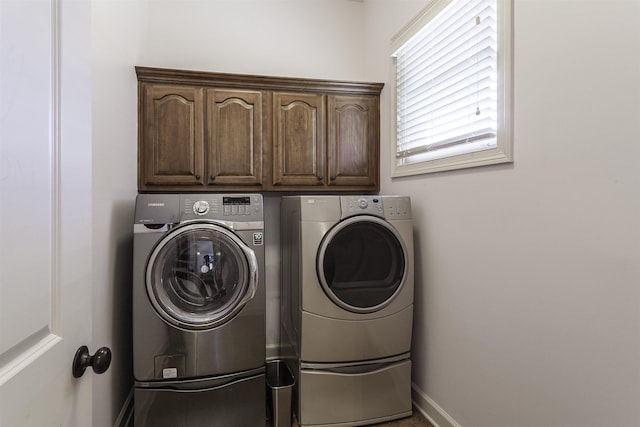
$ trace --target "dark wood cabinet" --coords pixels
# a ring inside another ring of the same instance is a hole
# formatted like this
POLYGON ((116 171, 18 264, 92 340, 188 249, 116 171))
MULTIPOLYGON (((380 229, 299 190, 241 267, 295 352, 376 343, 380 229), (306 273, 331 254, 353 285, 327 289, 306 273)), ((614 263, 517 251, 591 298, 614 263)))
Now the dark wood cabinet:
POLYGON ((300 191, 310 189, 334 190, 377 191, 379 179, 379 97, 371 95, 341 95, 309 93, 283 93, 275 92, 273 96, 273 124, 274 128, 273 161, 273 186, 275 190, 294 188, 300 191))
POLYGON ((328 185, 333 186, 346 187, 377 188, 379 181, 379 100, 376 96, 356 95, 330 95, 328 99, 328 172, 329 178, 328 185))
POLYGON ((228 185, 262 185, 262 125, 262 93, 258 91, 250 91, 207 89, 206 94, 206 104, 207 118, 205 123, 208 166, 207 182, 209 186, 228 185))
POLYGON ((144 85, 141 89, 141 109, 139 126, 141 131, 139 150, 139 189, 150 189, 154 186, 164 187, 183 186, 201 187, 204 183, 203 175, 204 171, 203 149, 204 145, 203 128, 203 92, 200 88, 159 85, 144 85))
POLYGON ((325 116, 325 96, 321 94, 289 93, 275 92, 273 96, 273 172, 272 182, 273 187, 277 189, 292 186, 322 186, 326 183, 325 170, 326 159, 325 116))
POLYGON ((239 189, 249 187, 259 191, 262 181, 262 128, 263 124, 262 109, 262 91, 231 90, 143 83, 140 88, 141 97, 139 159, 139 191, 201 191, 218 187, 225 189, 230 186, 239 189))
POLYGON ((139 192, 179 191, 237 191, 358 192, 375 193, 379 191, 379 101, 383 84, 227 74, 136 67, 139 83, 139 192))

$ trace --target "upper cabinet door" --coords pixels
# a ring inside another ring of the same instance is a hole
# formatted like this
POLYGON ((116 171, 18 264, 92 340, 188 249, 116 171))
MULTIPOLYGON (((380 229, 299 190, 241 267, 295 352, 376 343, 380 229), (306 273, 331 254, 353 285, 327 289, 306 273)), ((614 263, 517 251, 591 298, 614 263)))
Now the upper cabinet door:
POLYGON ((262 144, 263 133, 262 92, 233 90, 207 89, 206 94, 207 117, 206 122, 206 146, 208 154, 208 175, 207 179, 209 185, 260 185, 262 181, 262 144))
POLYGON ((379 99, 373 96, 361 95, 330 95, 327 100, 328 108, 328 168, 329 178, 328 185, 345 186, 366 186, 377 187, 379 180, 378 174, 379 168, 379 99))
POLYGON ((204 184, 203 129, 203 92, 201 88, 142 84, 141 89, 141 128, 139 166, 140 171, 139 184, 141 189, 151 189, 156 185, 186 185, 191 186, 204 184))
POLYGON ((325 118, 324 95, 320 94, 290 93, 274 92, 273 97, 273 182, 274 189, 280 186, 322 186, 326 183, 325 168, 326 146, 324 126, 325 118))

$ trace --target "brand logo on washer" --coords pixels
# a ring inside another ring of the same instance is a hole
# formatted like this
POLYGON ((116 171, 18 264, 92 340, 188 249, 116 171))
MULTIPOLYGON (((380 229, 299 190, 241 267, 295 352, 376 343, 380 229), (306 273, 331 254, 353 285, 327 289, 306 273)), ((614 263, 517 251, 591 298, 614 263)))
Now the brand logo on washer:
POLYGON ((253 244, 256 246, 263 245, 263 242, 264 236, 263 232, 254 232, 253 235, 253 244))

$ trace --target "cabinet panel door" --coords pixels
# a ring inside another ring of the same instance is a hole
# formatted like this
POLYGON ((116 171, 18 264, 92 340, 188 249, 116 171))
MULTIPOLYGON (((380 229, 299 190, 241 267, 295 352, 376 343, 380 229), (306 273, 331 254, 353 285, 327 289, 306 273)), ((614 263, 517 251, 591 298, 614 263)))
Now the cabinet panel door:
POLYGON ((150 185, 204 185, 203 174, 204 165, 203 156, 203 101, 202 89, 186 87, 157 85, 144 85, 142 90, 144 94, 143 101, 144 126, 140 149, 143 154, 139 167, 144 171, 140 184, 141 188, 150 185))
POLYGON ((274 134, 273 143, 273 186, 300 185, 311 186, 322 185, 326 182, 325 169, 326 147, 324 126, 325 122, 324 95, 318 94, 289 93, 275 92, 273 96, 273 130, 274 134))
POLYGON ((330 95, 328 99, 328 107, 329 185, 352 186, 377 186, 378 181, 379 143, 379 103, 377 97, 362 95, 330 95))
POLYGON ((208 185, 222 185, 226 184, 243 185, 262 184, 262 92, 252 91, 208 89, 206 93, 207 106, 206 143, 208 154, 208 185))

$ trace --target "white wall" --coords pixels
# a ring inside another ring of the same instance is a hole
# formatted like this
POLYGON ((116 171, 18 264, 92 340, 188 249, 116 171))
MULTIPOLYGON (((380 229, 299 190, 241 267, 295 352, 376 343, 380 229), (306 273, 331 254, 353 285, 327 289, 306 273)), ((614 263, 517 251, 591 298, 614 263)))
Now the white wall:
POLYGON ((362 3, 342 0, 231 0, 192 1, 149 2, 148 27, 140 65, 248 74, 274 75, 278 76, 347 79, 358 79, 363 73, 362 3))
POLYGON ((93 380, 93 427, 113 427, 120 410, 132 387, 131 300, 133 210, 137 187, 137 83, 133 66, 139 58, 146 25, 146 1, 131 0, 123 1, 93 0, 92 5, 93 81, 93 260, 94 288, 93 321, 94 349, 103 346, 111 347, 113 357, 110 369, 93 380))
MULTIPOLYGON (((390 180, 388 103, 383 103, 383 137, 382 192, 411 194, 415 218, 417 269, 413 380, 418 389, 463 427, 573 427, 604 426, 627 427, 640 425, 640 266, 640 146, 637 139, 640 132, 640 31, 640 1, 569 1, 515 0, 515 163, 507 165, 390 180)), ((368 17, 380 25, 369 28, 367 36, 379 45, 370 49, 370 68, 388 73, 388 52, 381 46, 399 29, 397 16, 416 11, 415 2, 366 1, 368 17)))

